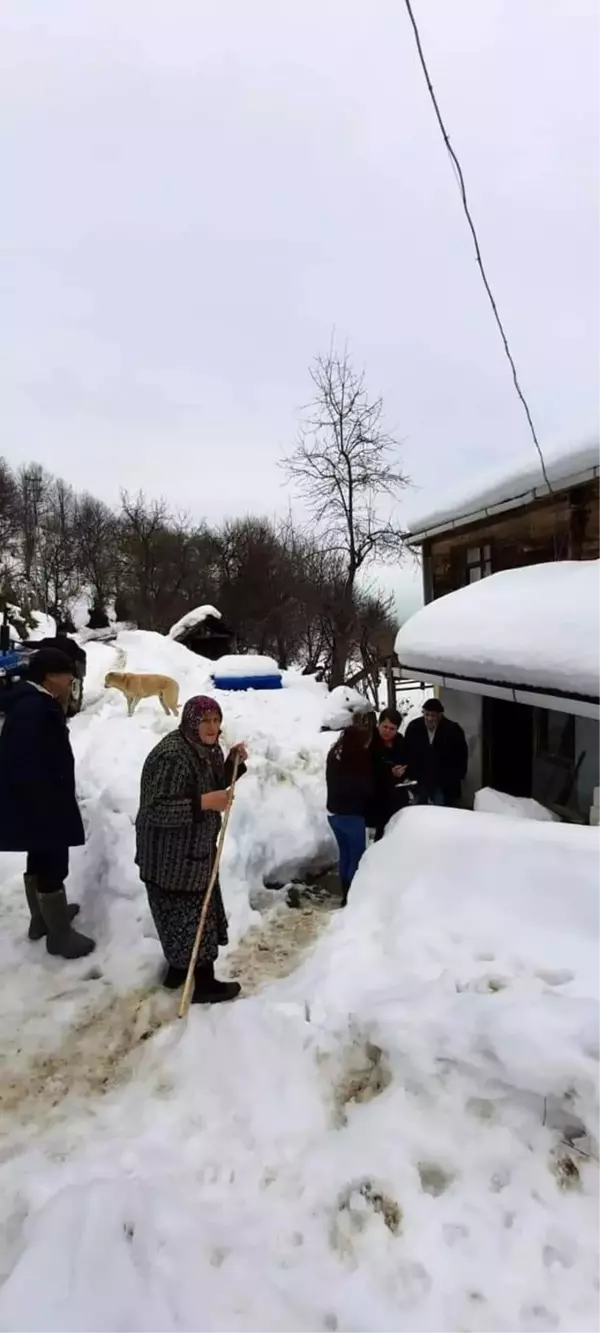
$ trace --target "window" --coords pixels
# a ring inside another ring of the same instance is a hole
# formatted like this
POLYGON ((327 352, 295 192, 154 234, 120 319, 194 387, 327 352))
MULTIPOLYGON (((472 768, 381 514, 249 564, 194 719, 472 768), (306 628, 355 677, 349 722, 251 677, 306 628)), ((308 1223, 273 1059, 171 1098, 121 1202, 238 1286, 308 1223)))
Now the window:
POLYGON ((472 584, 492 574, 491 544, 485 544, 482 546, 476 546, 467 549, 466 557, 467 571, 466 583, 472 584))
POLYGON ((553 808, 576 808, 577 801, 575 747, 575 716, 552 710, 546 710, 535 707, 534 712, 534 757, 531 795, 543 805, 553 808))
POLYGON ((535 708, 536 722, 536 754, 573 763, 575 758, 575 719, 573 715, 568 715, 554 710, 550 711, 535 708))

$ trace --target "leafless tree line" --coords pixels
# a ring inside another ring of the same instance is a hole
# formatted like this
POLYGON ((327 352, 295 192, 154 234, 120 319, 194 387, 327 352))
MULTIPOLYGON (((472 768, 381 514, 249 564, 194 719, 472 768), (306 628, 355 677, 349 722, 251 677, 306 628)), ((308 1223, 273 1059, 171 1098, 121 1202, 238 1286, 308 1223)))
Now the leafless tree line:
POLYGON ((361 666, 375 683, 381 659, 391 651, 394 633, 387 602, 366 590, 360 576, 369 559, 401 558, 402 541, 397 527, 378 514, 378 503, 407 483, 392 459, 398 445, 383 429, 381 400, 371 401, 347 354, 340 356, 333 350, 312 365, 315 399, 305 413, 297 446, 283 465, 312 518, 308 527, 249 516, 212 527, 171 512, 164 500, 124 493, 116 511, 89 493, 80 494, 33 462, 14 471, 0 458, 0 594, 24 609, 42 609, 70 629, 73 604, 84 592, 88 596, 90 628, 106 627, 110 607, 118 620, 163 632, 190 609, 206 602, 217 606, 234 632, 239 649, 271 654, 284 667, 294 663, 322 672, 330 684, 341 684, 361 666))
MULTIPOLYGON (((235 633, 239 649, 273 654, 283 667, 295 662, 331 677, 334 658, 337 608, 344 593, 344 568, 338 556, 324 548, 321 541, 296 529, 290 520, 279 523, 256 517, 241 518, 213 528, 170 513, 165 501, 124 494, 117 512, 90 494, 79 495, 69 485, 32 463, 15 472, 0 458, 0 592, 26 614, 31 608, 44 610, 67 628, 72 628, 71 614, 75 600, 87 594, 91 628, 106 627, 112 606, 118 619, 163 632, 189 610, 202 603, 215 604, 235 633)), ((359 592, 355 598, 351 657, 359 658, 365 634, 372 640, 390 635, 387 607, 382 599, 359 592)))

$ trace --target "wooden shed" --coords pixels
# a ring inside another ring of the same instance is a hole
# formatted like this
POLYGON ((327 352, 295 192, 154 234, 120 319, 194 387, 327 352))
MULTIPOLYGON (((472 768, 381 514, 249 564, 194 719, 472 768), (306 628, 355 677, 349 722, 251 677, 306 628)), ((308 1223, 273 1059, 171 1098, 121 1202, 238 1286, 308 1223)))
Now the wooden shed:
POLYGON ((217 661, 222 657, 235 651, 235 632, 224 622, 217 608, 203 606, 187 613, 169 630, 169 637, 186 647, 191 651, 212 661, 217 661))

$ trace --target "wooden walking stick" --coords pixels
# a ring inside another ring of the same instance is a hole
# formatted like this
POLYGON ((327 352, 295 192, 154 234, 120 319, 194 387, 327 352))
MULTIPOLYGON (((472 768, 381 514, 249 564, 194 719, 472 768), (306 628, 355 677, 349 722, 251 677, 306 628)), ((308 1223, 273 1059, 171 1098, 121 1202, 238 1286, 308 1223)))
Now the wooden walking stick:
POLYGON ((223 846, 233 800, 234 791, 239 763, 239 755, 236 751, 234 759, 232 778, 228 801, 224 814, 217 844, 215 857, 205 897, 200 916, 178 1014, 179 1019, 185 1017, 189 1008, 194 980, 194 974, 207 916, 219 869, 223 846))

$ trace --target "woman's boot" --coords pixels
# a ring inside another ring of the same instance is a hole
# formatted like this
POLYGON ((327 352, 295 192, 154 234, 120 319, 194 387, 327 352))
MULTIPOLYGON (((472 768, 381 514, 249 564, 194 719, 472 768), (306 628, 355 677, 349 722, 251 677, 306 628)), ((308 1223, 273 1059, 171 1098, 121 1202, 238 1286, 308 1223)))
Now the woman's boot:
POLYGON ((165 989, 174 991, 182 987, 185 982, 187 974, 187 969, 183 969, 168 965, 167 969, 163 977, 162 984, 165 989))
POLYGON ((73 960, 86 956, 95 949, 95 941, 72 929, 65 889, 63 888, 49 892, 41 892, 38 888, 38 901, 47 932, 47 950, 51 955, 73 960))
POLYGON ((191 1003, 196 1004, 213 1004, 231 1001, 239 995, 242 987, 236 982, 223 982, 216 979, 214 973, 214 965, 210 963, 197 965, 195 972, 195 985, 191 1003))
MULTIPOLYGON (((38 894, 38 876, 25 873, 24 878, 25 891, 31 917, 28 933, 29 940, 37 941, 44 937, 48 932, 41 912, 37 894, 38 894)), ((80 912, 79 904, 75 903, 68 906, 68 910, 70 921, 80 912)))

